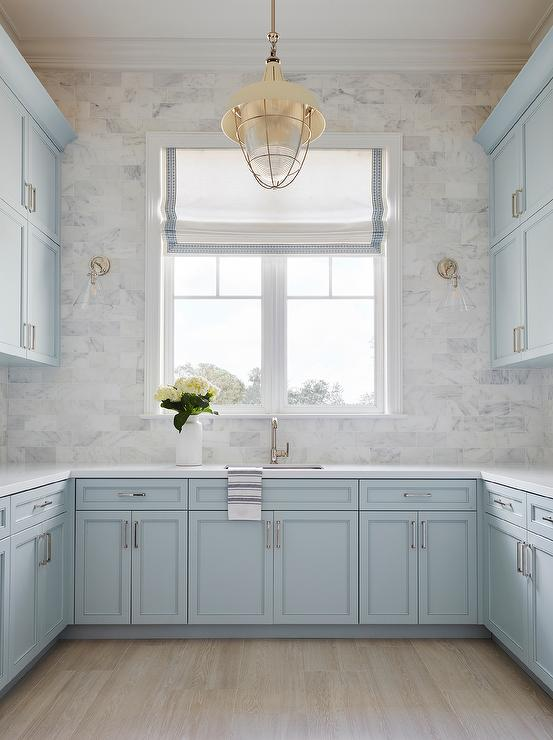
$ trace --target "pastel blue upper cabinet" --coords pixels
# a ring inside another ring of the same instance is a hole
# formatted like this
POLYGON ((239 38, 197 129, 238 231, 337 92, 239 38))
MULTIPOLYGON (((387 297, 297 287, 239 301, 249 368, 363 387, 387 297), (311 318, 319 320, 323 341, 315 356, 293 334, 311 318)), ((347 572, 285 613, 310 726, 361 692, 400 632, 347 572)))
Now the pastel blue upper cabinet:
POLYGON ((526 288, 523 239, 520 231, 514 231, 491 250, 491 338, 492 366, 496 367, 519 362, 524 340, 526 288))
POLYGON ((24 364, 28 362, 54 365, 58 364, 59 304, 60 184, 60 157, 64 147, 75 135, 66 121, 6 33, 0 28, 0 181, 0 246, 3 261, 0 279, 0 363, 24 364))
POLYGON ((523 153, 524 173, 522 208, 524 219, 529 218, 553 199, 553 83, 551 83, 539 96, 522 118, 521 125, 523 153))
POLYGON ((26 118, 27 114, 24 108, 0 78, 0 198, 7 204, 23 215, 27 215, 24 200, 24 183, 26 118))
MULTIPOLYGON (((524 357, 531 361, 537 357, 553 356, 553 293, 551 279, 553 275, 553 204, 549 204, 524 224, 523 230, 526 260, 526 278, 527 282, 526 309, 527 316, 525 340, 523 344, 524 357)), ((553 120, 549 134, 553 140, 553 120)), ((553 171, 549 174, 553 177, 553 171)))
POLYGON ((30 227, 28 234, 27 267, 27 315, 25 328, 28 359, 51 365, 57 365, 59 361, 59 276, 60 270, 59 245, 34 227, 30 227))
MULTIPOLYGON (((0 200, 0 248, 2 263, 0 271, 0 353, 16 358, 25 358, 27 353, 24 340, 26 308, 26 282, 24 278, 24 271, 26 252, 27 226, 26 219, 5 203, 0 200)), ((2 120, 0 112, 0 125, 2 120)))
POLYGON ((29 220, 35 227, 39 229, 54 241, 59 242, 60 155, 59 151, 37 124, 31 119, 28 127, 27 172, 29 220))
POLYGON ((521 134, 519 128, 514 128, 491 154, 490 161, 490 233, 491 245, 495 244, 517 227, 522 209, 522 155, 521 134))

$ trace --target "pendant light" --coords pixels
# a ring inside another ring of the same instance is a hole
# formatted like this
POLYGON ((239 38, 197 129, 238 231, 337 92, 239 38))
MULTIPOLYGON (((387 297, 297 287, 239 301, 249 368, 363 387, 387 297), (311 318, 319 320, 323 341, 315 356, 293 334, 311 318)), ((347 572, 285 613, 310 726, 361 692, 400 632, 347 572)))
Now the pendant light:
POLYGON ((223 117, 221 127, 226 136, 240 145, 248 166, 257 181, 262 187, 270 189, 282 188, 291 184, 300 172, 311 142, 320 137, 325 127, 325 120, 318 108, 317 98, 312 92, 300 85, 284 81, 276 48, 279 36, 275 29, 275 0, 271 0, 271 31, 266 35, 271 47, 262 81, 242 88, 231 97, 228 110, 223 117))

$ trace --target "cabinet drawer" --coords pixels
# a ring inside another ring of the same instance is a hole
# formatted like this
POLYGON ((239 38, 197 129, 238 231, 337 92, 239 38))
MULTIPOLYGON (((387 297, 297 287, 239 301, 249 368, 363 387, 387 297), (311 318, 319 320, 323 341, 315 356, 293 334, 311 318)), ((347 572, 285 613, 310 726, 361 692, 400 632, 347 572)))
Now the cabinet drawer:
POLYGON ((11 496, 11 532, 14 534, 65 512, 68 508, 68 498, 71 484, 67 481, 62 481, 11 496))
POLYGON ((360 510, 472 510, 476 509, 476 481, 472 480, 361 480, 360 485, 360 510))
MULTIPOLYGON (((358 482, 354 480, 327 480, 268 479, 263 481, 263 510, 358 510, 358 482)), ((190 481, 190 509, 203 510, 227 510, 227 478, 220 479, 196 479, 190 481)))
POLYGON ((553 541, 553 499, 529 493, 527 496, 527 526, 530 531, 543 536, 553 541))
POLYGON ((522 527, 526 527, 526 492, 494 483, 485 481, 484 484, 484 503, 485 511, 495 516, 522 527))
POLYGON ((80 510, 98 509, 103 510, 147 510, 151 509, 164 510, 187 509, 187 481, 179 479, 156 480, 148 479, 81 479, 76 481, 76 508, 80 510))
POLYGON ((0 500, 0 539, 1 539, 10 535, 10 497, 5 497, 0 500))

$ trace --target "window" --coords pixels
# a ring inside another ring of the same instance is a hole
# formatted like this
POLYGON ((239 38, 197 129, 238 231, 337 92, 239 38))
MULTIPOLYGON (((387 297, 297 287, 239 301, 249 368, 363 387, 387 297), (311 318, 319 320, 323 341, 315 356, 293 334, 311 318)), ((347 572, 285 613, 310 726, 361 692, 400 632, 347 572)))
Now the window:
MULTIPOLYGON (((146 412, 158 412, 149 400, 157 383, 171 382, 176 375, 192 372, 205 375, 222 389, 217 404, 223 413, 252 414, 369 414, 399 412, 399 231, 398 226, 399 136, 380 136, 379 146, 385 145, 387 169, 386 249, 372 249, 367 243, 367 231, 376 227, 367 223, 368 170, 355 169, 356 161, 366 166, 369 146, 343 150, 349 155, 340 159, 340 146, 326 154, 342 162, 338 169, 341 193, 350 188, 343 205, 324 187, 317 194, 315 185, 305 178, 304 195, 293 186, 286 191, 288 207, 280 199, 279 218, 284 214, 282 225, 269 213, 272 205, 258 186, 234 201, 237 186, 227 195, 208 168, 217 162, 211 155, 224 154, 225 172, 233 168, 248 179, 239 186, 245 189, 251 184, 238 150, 216 150, 204 144, 218 135, 200 135, 195 147, 182 146, 195 135, 154 134, 148 137, 149 214, 147 264, 147 309, 146 412), (172 240, 172 249, 161 248, 160 234, 164 220, 164 152, 168 146, 199 151, 197 175, 187 168, 190 179, 175 177, 177 194, 165 220, 166 242, 172 240), (201 198, 202 187, 222 202, 214 208, 201 198), (254 198, 258 199, 250 215, 247 208, 254 198), (151 169, 160 176, 151 178, 151 169)), ((321 174, 325 158, 314 153, 314 178, 329 183, 321 174)))

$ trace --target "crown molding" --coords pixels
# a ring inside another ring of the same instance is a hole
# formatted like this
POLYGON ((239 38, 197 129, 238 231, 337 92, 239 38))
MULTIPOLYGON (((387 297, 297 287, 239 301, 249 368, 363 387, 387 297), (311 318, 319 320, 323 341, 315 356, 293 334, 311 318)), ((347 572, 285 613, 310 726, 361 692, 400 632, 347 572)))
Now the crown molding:
POLYGON ((19 48, 20 42, 20 37, 11 19, 1 4, 0 5, 0 24, 6 32, 14 44, 19 48))
MULTIPOLYGON (((311 40, 307 41, 290 40, 280 43, 281 55, 286 71, 309 73, 326 72, 391 71, 432 71, 436 72, 463 71, 516 72, 525 64, 531 52, 530 42, 486 40, 311 40)), ((261 40, 178 39, 37 38, 20 40, 18 47, 33 68, 203 71, 259 71, 267 53, 267 44, 261 40)))
POLYGON ((553 25, 553 3, 552 3, 541 18, 533 30, 529 37, 529 42, 530 42, 532 51, 534 51, 552 27, 553 25))

